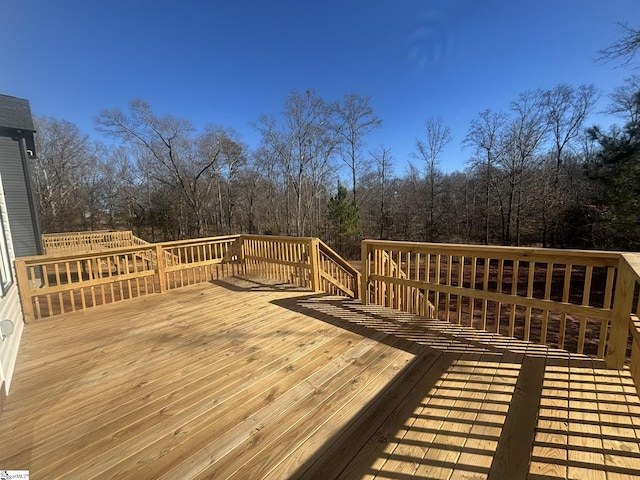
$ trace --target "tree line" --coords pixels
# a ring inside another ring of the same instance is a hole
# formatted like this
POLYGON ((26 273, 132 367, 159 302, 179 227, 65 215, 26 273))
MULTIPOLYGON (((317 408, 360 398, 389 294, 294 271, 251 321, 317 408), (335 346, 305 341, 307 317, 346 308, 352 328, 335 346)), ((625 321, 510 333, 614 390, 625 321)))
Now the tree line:
POLYGON ((250 150, 233 129, 210 124, 198 132, 188 120, 168 115, 159 117, 144 100, 131 101, 127 110, 111 109, 100 112, 95 121, 99 130, 113 139, 112 144, 94 142, 73 123, 48 117, 36 117, 38 155, 32 166, 41 224, 44 232, 126 228, 151 241, 245 232, 321 237, 347 255, 356 255, 360 238, 609 249, 640 249, 639 203, 640 191, 640 77, 633 76, 611 94, 609 113, 618 115, 623 123, 608 130, 584 124, 599 97, 593 85, 565 86, 522 92, 505 111, 484 110, 471 120, 462 144, 469 157, 465 171, 445 173, 441 167, 443 149, 453 140, 449 128, 441 118, 426 118, 423 136, 415 140, 415 148, 406 171, 397 173, 392 150, 383 145, 371 146, 366 142, 382 122, 372 109, 369 98, 352 92, 337 102, 325 101, 312 90, 290 92, 279 115, 262 115, 254 124, 261 137, 257 148, 250 150))

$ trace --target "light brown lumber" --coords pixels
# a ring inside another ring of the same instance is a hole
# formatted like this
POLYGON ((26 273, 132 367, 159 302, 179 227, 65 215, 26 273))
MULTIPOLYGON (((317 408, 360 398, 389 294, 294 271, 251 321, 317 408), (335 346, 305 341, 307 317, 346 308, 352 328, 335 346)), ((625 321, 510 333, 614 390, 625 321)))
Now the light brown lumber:
POLYGON ((506 415, 516 381, 523 355, 506 350, 502 354, 498 364, 489 357, 486 361, 480 360, 474 370, 473 382, 469 383, 466 388, 475 386, 474 400, 477 411, 470 429, 463 445, 463 449, 450 476, 450 480, 478 480, 487 478, 502 429, 500 418, 506 415), (488 419, 492 421, 493 425, 486 423, 488 419))
POLYGON ((318 478, 358 478, 363 471, 368 471, 379 454, 379 450, 392 439, 394 434, 415 408, 415 402, 424 397, 424 388, 429 389, 450 363, 452 357, 433 350, 425 349, 408 364, 383 393, 367 406, 340 436, 333 442, 326 442, 316 458, 300 467, 296 473, 297 478, 311 479, 318 478))
MULTIPOLYGON (((62 403, 71 403, 75 409, 78 405, 73 399, 73 390, 69 390, 70 386, 79 391, 84 382, 88 388, 92 383, 87 382, 87 373, 83 371, 91 367, 91 362, 99 366, 101 372, 108 372, 111 368, 123 373, 123 369, 138 369, 148 364, 153 368, 159 368, 163 364, 155 364, 156 358, 163 359, 167 362, 174 361, 176 367, 181 356, 188 360, 193 360, 193 353, 186 349, 179 350, 179 354, 169 353, 162 349, 158 349, 156 343, 150 343, 149 352, 139 346, 136 332, 146 335, 152 333, 151 339, 159 338, 154 324, 139 329, 133 325, 126 326, 133 335, 127 332, 126 336, 130 341, 119 341, 113 342, 105 341, 104 337, 108 337, 108 332, 103 331, 100 325, 88 326, 98 332, 98 337, 94 342, 82 341, 90 346, 87 359, 75 359, 74 355, 68 356, 63 360, 53 358, 48 361, 53 363, 47 368, 37 368, 41 372, 38 384, 20 376, 16 386, 17 394, 24 389, 29 390, 29 397, 31 401, 36 399, 39 392, 44 401, 49 401, 54 393, 52 386, 56 384, 55 376, 60 372, 61 380, 59 389, 62 403), (127 351, 131 352, 133 346, 137 351, 137 355, 129 356, 130 360, 125 362, 127 351), (78 370, 80 378, 74 379, 71 386, 69 380, 73 378, 74 369, 78 370), (106 361, 116 361, 112 368, 106 361), (74 367, 72 362, 78 361, 78 366, 74 367), (94 352, 99 349, 99 353, 94 352)), ((236 323, 236 327, 232 330, 225 328, 226 323, 208 326, 223 329, 222 338, 212 337, 212 342, 202 346, 207 351, 216 346, 226 336, 246 336, 251 329, 265 322, 264 317, 256 324, 244 322, 241 317, 236 323)), ((180 336, 185 335, 194 336, 197 343, 211 336, 206 331, 207 326, 205 322, 193 332, 193 321, 188 326, 183 323, 183 329, 179 325, 172 327, 171 319, 163 321, 170 330, 167 334, 172 335, 171 330, 176 333, 175 337, 176 345, 180 344, 180 336)), ((126 376, 122 375, 98 376, 95 381, 100 382, 99 391, 104 392, 109 381, 117 382, 126 376)), ((25 421, 30 412, 27 404, 25 407, 16 409, 17 421, 25 421)), ((184 346, 190 345, 193 340, 189 340, 184 346)), ((189 309, 184 311, 188 317, 189 309)), ((34 357, 38 359, 39 355, 34 353, 34 357)), ((136 371, 136 375, 143 372, 136 371)), ((286 321, 287 316, 281 320, 286 321)))
MULTIPOLYGON (((381 470, 390 473, 394 471, 398 461, 402 461, 403 451, 403 443, 414 440, 414 448, 409 450, 410 456, 416 458, 415 472, 410 472, 420 478, 428 474, 431 478, 446 479, 450 477, 457 462, 477 414, 474 410, 475 404, 473 396, 466 393, 465 388, 473 377, 473 373, 468 371, 452 379, 450 374, 442 378, 437 391, 431 393, 423 400, 424 406, 420 416, 423 421, 415 425, 419 429, 414 433, 410 430, 393 453, 392 458, 398 457, 396 461, 387 461, 381 470), (437 433, 431 438, 430 434, 425 436, 419 434, 421 428, 437 427, 437 433), (453 395, 443 390, 453 380, 453 386, 459 382, 462 384, 453 395)), ((473 354, 467 355, 463 353, 460 359, 453 362, 450 372, 457 372, 460 368, 460 363, 468 364, 470 371, 478 363, 478 356, 473 354)))
MULTIPOLYGON (((47 416, 48 428, 58 433, 48 437, 49 452, 36 445, 40 454, 46 454, 59 460, 65 456, 65 451, 75 455, 84 448, 88 448, 93 444, 118 432, 122 426, 151 415, 155 412, 171 408, 174 414, 180 403, 193 402, 192 398, 200 391, 205 392, 210 390, 231 374, 248 377, 262 371, 261 365, 266 364, 273 368, 273 361, 283 357, 288 352, 280 345, 276 356, 273 342, 268 342, 259 350, 259 341, 243 349, 231 351, 232 357, 223 354, 220 362, 212 361, 205 368, 189 367, 185 364, 184 375, 177 376, 177 381, 159 390, 148 390, 134 385, 134 390, 143 390, 138 395, 139 401, 133 403, 129 395, 117 393, 115 399, 123 398, 122 402, 113 402, 113 408, 104 412, 92 411, 89 403, 84 419, 70 403, 71 410, 58 409, 58 417, 47 416), (66 427, 69 418, 74 418, 73 429, 66 427), (88 425, 86 432, 82 428, 83 421, 88 425), (257 350, 262 353, 259 358, 255 359, 257 350), (193 373, 194 378, 188 382, 193 373)), ((300 355, 323 344, 321 339, 328 341, 333 337, 324 335, 316 328, 300 327, 296 335, 295 343, 283 343, 285 348, 300 355)), ((151 379, 163 374, 159 370, 151 379)), ((172 371, 172 365, 167 365, 166 370, 172 371)), ((24 441, 29 442, 30 437, 26 436, 24 441)), ((143 381, 143 388, 148 382, 143 381)), ((34 455, 27 450, 27 455, 34 455)), ((283 335, 283 341, 288 338, 283 335)))
POLYGON ((560 360, 553 365, 547 365, 543 382, 539 413, 529 473, 532 478, 567 478, 568 437, 569 379, 568 358, 560 360))
POLYGON ((534 438, 544 374, 545 358, 530 356, 525 356, 523 361, 504 425, 488 477, 489 480, 499 480, 507 478, 517 479, 526 477, 529 467, 529 462, 534 438))
MULTIPOLYGON (((140 421, 134 419, 135 423, 124 426, 118 434, 106 438, 74 454, 74 462, 84 473, 88 479, 93 471, 90 467, 101 464, 106 465, 126 459, 137 452, 146 449, 150 449, 164 438, 167 450, 174 447, 186 438, 191 438, 201 425, 206 425, 211 421, 215 421, 216 428, 222 428, 221 416, 226 422, 232 418, 220 412, 231 412, 236 407, 231 400, 241 395, 247 395, 251 398, 256 398, 259 403, 270 402, 270 394, 266 393, 261 397, 259 392, 286 392, 286 386, 279 381, 284 372, 291 371, 287 378, 295 378, 299 375, 305 378, 314 369, 316 364, 326 361, 326 355, 316 355, 315 349, 307 352, 301 361, 303 365, 300 370, 296 370, 297 359, 291 359, 289 366, 281 361, 287 359, 286 354, 279 357, 281 359, 266 372, 255 370, 250 374, 237 377, 236 381, 229 383, 225 376, 220 379, 223 383, 218 389, 214 385, 194 402, 185 403, 183 407, 176 410, 171 409, 158 411, 155 417, 140 421), (181 432, 180 436, 174 433, 181 432)), ((163 446, 154 453, 154 459, 172 457, 161 455, 163 446)), ((41 474, 56 475, 56 470, 45 468, 41 474)), ((344 337, 336 341, 342 344, 348 341, 344 337)))
POLYGON ((284 478, 289 476, 327 441, 348 424, 354 414, 373 397, 381 392, 405 364, 414 356, 400 349, 379 346, 369 360, 364 357, 346 368, 327 383, 287 411, 274 422, 253 438, 239 447, 209 469, 208 473, 223 478, 284 478), (336 388, 332 388, 332 384, 336 384, 336 388))
POLYGON ((147 454, 135 462, 127 461, 128 465, 137 465, 133 472, 130 466, 125 470, 112 470, 120 478, 139 478, 141 472, 137 470, 144 466, 144 474, 156 478, 192 478, 213 463, 224 456, 280 415, 282 411, 318 389, 356 359, 362 356, 371 355, 371 349, 375 347, 377 338, 369 338, 353 344, 336 358, 329 362, 326 355, 315 359, 304 368, 286 375, 280 374, 275 386, 272 380, 264 379, 250 387, 240 398, 248 401, 228 405, 219 411, 210 412, 182 426, 192 433, 185 443, 178 444, 171 433, 145 448, 147 454))
POLYGON ((599 417, 598 422, 602 435, 604 461, 604 465, 607 472, 607 478, 640 478, 640 426, 638 422, 638 412, 640 412, 640 400, 635 396, 627 396, 625 386, 630 378, 628 370, 619 371, 615 370, 601 370, 595 369, 594 374, 599 417))
POLYGON ((606 478, 601 432, 599 421, 598 404, 594 401, 596 396, 596 389, 592 363, 588 360, 583 360, 585 366, 575 367, 570 365, 569 373, 570 386, 568 430, 568 478, 578 478, 586 480, 605 480, 606 478))

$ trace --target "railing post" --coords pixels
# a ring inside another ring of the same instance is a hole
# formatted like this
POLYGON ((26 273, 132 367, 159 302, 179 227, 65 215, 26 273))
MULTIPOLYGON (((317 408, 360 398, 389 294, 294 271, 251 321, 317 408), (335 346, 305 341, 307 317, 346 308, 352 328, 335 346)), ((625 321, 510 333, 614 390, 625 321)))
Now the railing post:
POLYGON ((160 293, 166 293, 167 289, 166 273, 164 267, 164 253, 162 247, 159 243, 155 245, 156 255, 156 261, 157 267, 156 271, 158 276, 159 281, 160 293))
POLYGON ((238 254, 239 268, 238 266, 239 271, 246 275, 247 272, 245 256, 245 241, 244 236, 240 235, 236 241, 238 245, 238 254))
POLYGON ((629 335, 629 324, 635 286, 635 276, 624 256, 622 254, 618 263, 611 325, 605 358, 606 366, 611 369, 623 369, 629 335))
POLYGON ((318 238, 314 237, 310 240, 310 264, 311 270, 310 274, 311 278, 311 287, 314 292, 318 292, 321 291, 320 284, 320 267, 319 242, 318 238))
POLYGON ((31 322, 34 318, 33 304, 32 303, 30 293, 30 286, 25 262, 21 259, 16 259, 15 262, 16 279, 23 312, 24 320, 25 324, 31 322))
POLYGON ((368 257, 369 253, 368 249, 368 245, 364 239, 361 243, 361 269, 360 292, 360 300, 362 304, 366 305, 370 303, 369 301, 368 288, 370 272, 370 265, 368 257))

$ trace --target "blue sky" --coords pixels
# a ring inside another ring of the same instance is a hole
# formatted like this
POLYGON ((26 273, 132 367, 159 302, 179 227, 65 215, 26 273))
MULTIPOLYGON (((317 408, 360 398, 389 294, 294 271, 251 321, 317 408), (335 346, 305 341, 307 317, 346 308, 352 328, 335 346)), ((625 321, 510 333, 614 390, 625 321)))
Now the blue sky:
MULTIPOLYGON (((0 93, 30 99, 33 113, 69 120, 99 141, 92 119, 104 108, 125 107, 130 99, 140 98, 150 103, 156 113, 189 119, 199 129, 210 123, 233 127, 253 149, 260 140, 250 124, 261 114, 278 114, 289 91, 313 89, 327 101, 339 100, 350 91, 371 97, 371 103, 384 126, 367 138, 370 148, 386 145, 396 159, 396 171, 402 172, 428 117, 441 117, 455 137, 441 158, 441 168, 446 171, 462 170, 471 153, 460 146, 472 120, 482 109, 506 110, 519 93, 530 89, 551 88, 560 83, 574 85, 591 82, 602 92, 601 109, 607 105, 606 95, 634 72, 596 62, 598 51, 614 42, 622 33, 616 22, 640 26, 640 2, 634 0, 370 0, 278 1, 234 0, 220 1, 110 0, 0 0, 0 44, 4 46, 0 71, 0 93)), ((598 114, 589 121, 606 125, 613 120, 598 114)))

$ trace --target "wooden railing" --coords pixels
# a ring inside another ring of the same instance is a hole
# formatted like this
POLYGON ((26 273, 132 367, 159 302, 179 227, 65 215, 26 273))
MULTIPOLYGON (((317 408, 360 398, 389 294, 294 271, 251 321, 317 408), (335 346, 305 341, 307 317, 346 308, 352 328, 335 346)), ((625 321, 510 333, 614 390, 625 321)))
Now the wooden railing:
MULTIPOLYGON (((163 258, 161 278, 165 278, 167 290, 186 286, 235 275, 241 271, 239 235, 205 238, 155 244, 156 252, 156 258, 163 258)), ((165 288, 160 291, 164 292, 165 288)))
POLYGON ((317 291, 357 298, 359 294, 360 273, 322 241, 314 237, 294 237, 242 235, 242 262, 247 273, 271 278, 317 291))
POLYGON ((622 364, 627 348, 626 340, 627 330, 631 335, 631 348, 630 369, 636 388, 640 394, 640 254, 622 254, 620 261, 614 304, 614 322, 611 335, 618 340, 610 349, 610 357, 608 363, 617 368, 622 364), (624 319, 628 320, 628 326, 626 329, 624 319), (615 319, 621 319, 617 323, 615 319))
POLYGON ((313 254, 314 246, 314 239, 309 237, 264 236, 256 235, 242 235, 241 240, 241 255, 242 263, 246 273, 276 280, 302 287, 311 289, 315 291, 319 290, 319 283, 314 265, 314 260, 318 257, 313 254))
POLYGON ((345 295, 352 298, 358 298, 360 293, 360 288, 361 275, 356 269, 322 241, 318 240, 319 267, 320 279, 320 286, 319 290, 325 292, 336 295, 345 295))
POLYGON ((372 241, 366 240, 362 246, 363 268, 362 301, 423 314, 427 313, 426 301, 419 302, 420 292, 433 304, 435 317, 459 324, 600 357, 607 357, 608 365, 619 366, 624 361, 628 338, 630 313, 616 313, 621 303, 614 303, 614 284, 616 288, 615 298, 622 301, 623 295, 617 291, 629 282, 618 273, 620 263, 626 263, 625 256, 614 252, 581 251, 521 248, 372 241), (401 267, 394 270, 386 257, 401 267), (404 279, 400 271, 407 272, 404 279), (616 333, 619 328, 625 333, 616 333))
POLYGON ((239 271, 237 235, 183 241, 141 245, 123 248, 103 249, 91 252, 59 254, 18 258, 15 263, 18 283, 26 323, 33 320, 156 293, 162 293, 167 290, 232 275, 239 271))
MULTIPOLYGON (((406 294, 411 297, 403 310, 409 312, 419 314, 432 319, 435 315, 435 308, 424 291, 418 288, 412 290, 406 294)), ((409 278, 402 265, 397 262, 387 253, 383 251, 380 252, 377 264, 380 272, 385 272, 389 276, 395 278, 405 279, 409 278)), ((378 303, 385 304, 379 299, 378 303)), ((396 304, 399 299, 396 295, 396 304)), ((398 309, 399 305, 394 307, 398 309)))
POLYGON ((51 254, 89 251, 105 249, 122 248, 137 245, 145 244, 144 240, 135 237, 131 231, 105 231, 75 232, 55 233, 42 235, 43 250, 45 255, 51 254))
MULTIPOLYGON (((135 236, 122 236, 120 240, 132 241, 136 245, 123 248, 97 248, 98 240, 93 243, 95 250, 20 258, 16 260, 16 271, 26 321, 43 318, 169 290, 237 274, 242 272, 271 278, 303 287, 338 295, 357 296, 359 273, 317 238, 306 238, 233 235, 153 244, 137 241, 135 236)), ((90 235, 79 235, 78 238, 90 238, 90 235)))
MULTIPOLYGON (((262 276, 318 291, 361 299, 365 303, 372 303, 526 340, 604 358, 610 367, 619 368, 629 359, 636 381, 640 387, 640 255, 606 252, 372 241, 362 243, 362 275, 319 239, 247 235, 237 235, 152 244, 137 242, 131 232, 98 232, 93 244, 111 239, 107 234, 123 233, 122 237, 113 237, 112 243, 132 241, 133 246, 16 259, 18 283, 27 321, 168 290, 241 273, 262 276)), ((91 234, 77 234, 77 238, 91 239, 91 234)), ((78 240, 74 245, 89 245, 78 240)))

